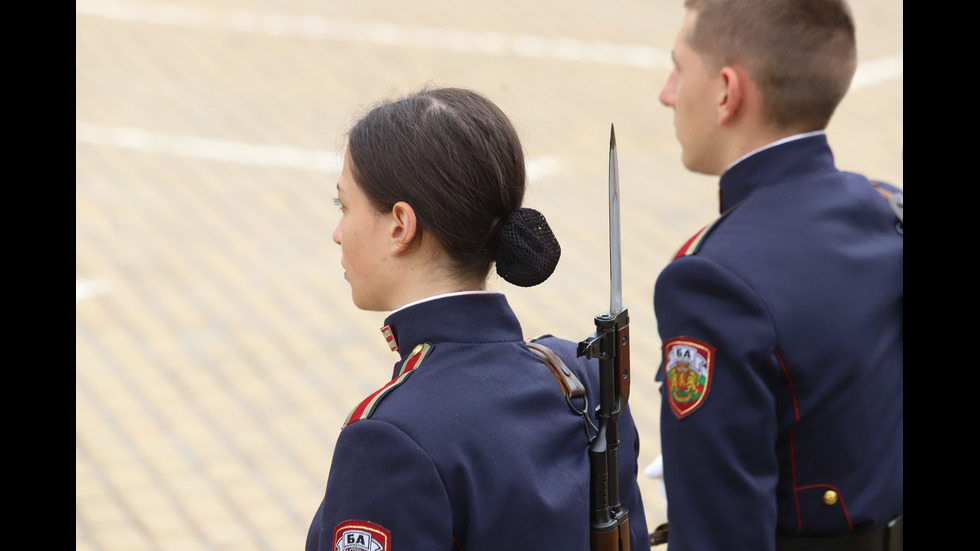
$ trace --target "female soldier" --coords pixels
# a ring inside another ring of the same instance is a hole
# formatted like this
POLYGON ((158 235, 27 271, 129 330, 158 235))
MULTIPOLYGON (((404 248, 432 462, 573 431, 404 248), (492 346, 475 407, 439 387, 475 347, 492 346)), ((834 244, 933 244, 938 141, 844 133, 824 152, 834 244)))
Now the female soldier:
MULTIPOLYGON (((427 89, 375 107, 350 129, 343 170, 337 188, 342 217, 332 237, 342 248, 342 265, 357 308, 391 312, 381 332, 399 355, 391 381, 353 409, 337 441, 324 498, 308 532, 307 550, 447 550, 532 549, 587 550, 589 543, 589 465, 584 421, 571 412, 554 375, 529 349, 516 318, 502 293, 485 290, 491 265, 507 281, 524 287, 541 283, 554 271, 561 250, 542 214, 521 206, 525 189, 525 162, 517 133, 503 112, 485 97, 466 89, 427 89)), ((636 480, 638 438, 628 411, 621 419, 620 472, 621 499, 630 511, 633 550, 650 548, 636 480)), ((587 388, 590 404, 598 404, 598 366, 576 357, 575 343, 548 337, 541 341, 563 359, 587 388)))

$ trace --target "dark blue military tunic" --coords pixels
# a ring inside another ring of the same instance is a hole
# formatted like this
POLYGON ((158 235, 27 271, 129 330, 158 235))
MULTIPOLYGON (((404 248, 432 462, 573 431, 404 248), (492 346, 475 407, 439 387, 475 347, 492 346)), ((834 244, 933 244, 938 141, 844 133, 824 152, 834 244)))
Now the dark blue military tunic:
MULTIPOLYGON (((584 421, 570 410, 551 371, 527 348, 520 326, 502 293, 482 293, 445 297, 409 306, 390 315, 386 323, 401 355, 390 384, 355 408, 338 438, 323 501, 310 527, 306 550, 393 549, 404 551, 534 549, 587 550, 589 545, 589 465, 584 421)), ((621 420, 620 473, 623 502, 630 510, 633 550, 650 549, 637 481, 638 436, 628 411, 621 420)), ((589 389, 590 409, 598 403, 598 363, 576 358, 575 343, 547 337, 540 342, 556 352, 589 389)))
POLYGON ((896 217, 886 201, 865 177, 837 170, 825 136, 821 133, 767 148, 735 164, 720 178, 721 210, 727 213, 709 230, 691 241, 658 277, 653 301, 665 354, 656 378, 663 382, 661 432, 670 527, 669 551, 731 549, 774 550, 776 536, 824 536, 863 532, 883 524, 903 511, 903 238, 896 229, 896 217))

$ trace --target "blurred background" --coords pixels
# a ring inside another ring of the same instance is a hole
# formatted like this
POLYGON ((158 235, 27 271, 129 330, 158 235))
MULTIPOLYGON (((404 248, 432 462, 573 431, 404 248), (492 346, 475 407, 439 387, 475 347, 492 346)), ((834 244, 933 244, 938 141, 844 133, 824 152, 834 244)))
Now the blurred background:
MULTIPOLYGON (((642 437, 641 470, 659 454, 659 392, 653 378, 661 357, 651 301, 654 278, 684 240, 718 215, 716 178, 691 174, 682 167, 670 111, 656 100, 670 69, 669 53, 683 14, 682 0, 500 0, 492 2, 364 0, 339 2, 331 0, 76 0, 76 550, 300 550, 324 489, 334 442, 350 407, 386 382, 395 359, 378 330, 386 314, 354 309, 331 235, 340 215, 333 204, 345 129, 374 102, 428 85, 474 87, 499 104, 518 126, 529 161, 528 205, 545 212, 564 248, 555 276, 541 286, 522 290, 493 278, 492 285, 506 292, 528 337, 549 332, 578 341, 594 331, 593 316, 608 308, 607 169, 610 124, 615 124, 621 173, 624 301, 631 314, 633 384, 630 403, 642 437)), ((893 0, 851 0, 857 21, 860 65, 851 91, 827 131, 839 166, 903 186, 903 4, 893 0)), ((641 478, 650 529, 667 518, 653 481, 641 478)))

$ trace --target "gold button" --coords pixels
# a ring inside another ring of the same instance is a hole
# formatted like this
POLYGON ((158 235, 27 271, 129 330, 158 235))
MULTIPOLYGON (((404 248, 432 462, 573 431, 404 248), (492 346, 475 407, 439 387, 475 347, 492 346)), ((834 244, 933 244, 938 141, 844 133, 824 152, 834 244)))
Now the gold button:
POLYGON ((422 351, 423 347, 423 345, 422 344, 418 344, 413 350, 411 355, 414 356, 418 354, 422 351))
POLYGON ((829 505, 833 505, 838 501, 838 496, 836 492, 832 491, 826 491, 823 495, 823 500, 825 504, 829 505))

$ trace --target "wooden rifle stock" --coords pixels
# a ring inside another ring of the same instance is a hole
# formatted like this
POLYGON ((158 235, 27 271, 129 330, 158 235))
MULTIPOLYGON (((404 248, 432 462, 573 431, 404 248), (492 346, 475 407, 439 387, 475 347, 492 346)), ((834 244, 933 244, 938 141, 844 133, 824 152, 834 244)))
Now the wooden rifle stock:
POLYGON ((596 411, 598 430, 590 445, 589 453, 591 473, 590 495, 591 507, 590 526, 592 551, 630 551, 630 540, 628 510, 620 501, 618 461, 619 431, 618 426, 619 419, 626 407, 630 384, 629 359, 629 321, 628 312, 625 308, 615 314, 606 313, 595 317, 596 332, 578 345, 578 355, 599 359, 600 384, 599 393, 599 406, 596 411))

